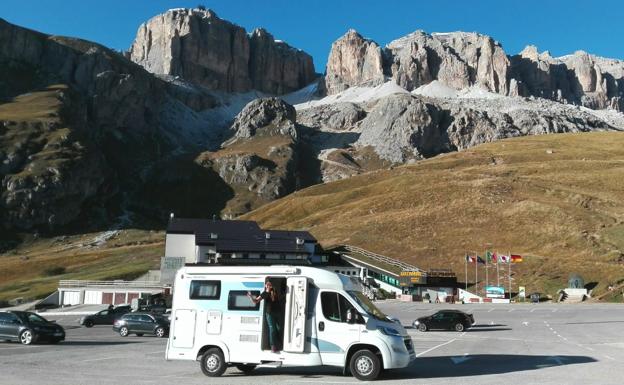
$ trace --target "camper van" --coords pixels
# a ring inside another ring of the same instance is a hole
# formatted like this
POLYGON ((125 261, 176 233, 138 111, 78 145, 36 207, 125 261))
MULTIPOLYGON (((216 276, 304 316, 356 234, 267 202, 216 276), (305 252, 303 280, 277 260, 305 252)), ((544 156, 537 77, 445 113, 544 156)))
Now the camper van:
POLYGON ((199 360, 201 371, 208 376, 221 376, 229 366, 234 366, 244 373, 249 373, 258 366, 272 367, 293 366, 317 366, 324 365, 342 367, 345 374, 349 373, 361 380, 374 380, 382 370, 407 367, 415 358, 412 341, 403 326, 387 317, 359 290, 357 281, 350 277, 318 268, 293 266, 185 266, 177 272, 174 285, 172 315, 166 354, 166 360, 199 360), (266 301, 255 301, 264 289, 266 281, 271 283, 279 299, 270 306, 278 306, 278 350, 272 349, 269 342, 269 332, 265 313, 266 301))

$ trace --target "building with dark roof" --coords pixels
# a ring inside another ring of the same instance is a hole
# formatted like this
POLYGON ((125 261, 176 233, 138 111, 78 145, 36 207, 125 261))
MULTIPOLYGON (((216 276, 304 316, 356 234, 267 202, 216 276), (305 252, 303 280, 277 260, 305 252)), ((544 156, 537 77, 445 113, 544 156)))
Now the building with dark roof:
POLYGON ((253 264, 308 264, 313 258, 318 241, 308 232, 302 231, 267 230, 260 228, 256 222, 251 221, 206 219, 171 218, 166 234, 165 259, 176 258, 178 266, 183 263, 253 264))

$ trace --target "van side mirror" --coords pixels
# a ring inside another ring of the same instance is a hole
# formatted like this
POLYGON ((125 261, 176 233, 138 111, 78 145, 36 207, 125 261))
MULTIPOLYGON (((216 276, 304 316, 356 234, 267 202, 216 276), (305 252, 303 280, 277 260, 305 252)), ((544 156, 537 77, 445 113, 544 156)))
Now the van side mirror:
POLYGON ((357 311, 353 308, 349 308, 351 309, 348 309, 346 316, 347 323, 352 324, 356 323, 358 319, 358 315, 357 311))

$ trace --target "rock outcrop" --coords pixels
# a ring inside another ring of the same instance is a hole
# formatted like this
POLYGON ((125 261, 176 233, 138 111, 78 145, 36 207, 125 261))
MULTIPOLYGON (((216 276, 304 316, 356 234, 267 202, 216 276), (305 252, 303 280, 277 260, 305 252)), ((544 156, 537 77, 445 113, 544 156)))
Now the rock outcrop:
POLYGON ((252 210, 260 205, 283 196, 294 191, 298 185, 297 169, 299 165, 298 146, 298 136, 296 128, 296 113, 294 107, 277 98, 264 98, 252 101, 238 114, 231 128, 234 137, 224 143, 219 151, 202 153, 195 161, 203 167, 213 170, 235 191, 237 196, 229 202, 224 211, 229 215, 237 215, 252 210))
POLYGON ((379 100, 361 123, 361 135, 355 145, 360 146, 372 146, 380 157, 396 163, 402 163, 410 159, 423 157, 449 151, 448 138, 445 138, 444 127, 440 126, 440 112, 433 106, 425 103, 423 99, 407 94, 395 94, 379 100))
MULTIPOLYGON (((125 205, 146 201, 137 192, 150 168, 182 143, 184 135, 163 111, 171 111, 173 104, 181 112, 192 115, 193 111, 185 102, 198 109, 218 104, 211 95, 191 92, 186 88, 161 80, 116 52, 98 44, 74 38, 47 35, 13 25, 0 19, 0 109, 5 109, 0 118, 0 158, 0 177, 3 187, 0 203, 0 225, 12 229, 29 230, 37 228, 53 231, 91 213, 88 225, 95 227, 121 213, 120 201, 125 205)), ((211 134, 204 127, 204 136, 211 134)), ((147 211, 159 208, 146 206, 147 211)))
MULTIPOLYGON (((248 103, 236 117, 231 129, 234 133, 233 140, 244 139, 249 139, 258 136, 284 135, 289 136, 295 139, 297 135, 295 127, 296 117, 296 109, 291 105, 278 98, 260 98, 248 103)), ((232 143, 231 139, 228 143, 232 143)))
POLYGON ((492 100, 462 100, 426 98, 408 94, 395 94, 374 102, 369 106, 370 111, 360 125, 361 135, 354 145, 358 147, 371 146, 379 157, 395 163, 404 163, 414 159, 419 159, 450 151, 460 150, 492 141, 511 137, 542 134, 623 129, 593 115, 571 106, 564 106, 555 102, 543 100, 511 100, 507 98, 492 100))
POLYGON ((339 131, 353 129, 366 115, 365 110, 357 104, 348 102, 339 102, 339 103, 323 105, 313 108, 305 109, 298 112, 297 119, 297 123, 310 127, 316 127, 339 131))
POLYGON ((604 109, 608 108, 624 112, 624 61, 598 57, 579 50, 573 54, 557 58, 552 57, 549 52, 539 53, 535 46, 528 46, 519 54, 511 57, 513 76, 520 80, 518 95, 527 96, 538 96, 566 103, 581 105, 594 109, 604 109))
POLYGON ((246 92, 253 89, 273 94, 282 94, 298 90, 313 81, 316 77, 311 56, 280 41, 276 41, 271 34, 262 29, 257 29, 248 36, 245 29, 228 21, 221 19, 212 10, 192 9, 174 9, 154 17, 139 27, 136 37, 128 54, 130 59, 139 64, 152 73, 179 76, 186 80, 203 86, 211 90, 230 92, 246 92))
POLYGON ((327 65, 325 80, 325 85, 328 94, 335 94, 355 85, 361 85, 372 86, 384 83, 383 58, 382 51, 378 44, 370 40, 364 38, 354 30, 349 30, 348 32, 332 44, 327 65))
POLYGON ((390 67, 389 73, 397 83, 410 91, 434 80, 438 80, 443 84, 456 89, 466 88, 473 85, 478 85, 489 91, 504 94, 508 93, 508 85, 507 72, 509 65, 509 61, 501 46, 488 36, 475 33, 456 32, 452 33, 429 35, 421 31, 416 32, 394 41, 387 45, 388 58, 392 58, 391 62, 386 65, 390 67))
POLYGON ((374 86, 388 78, 405 89, 411 91, 435 81, 456 90, 460 90, 475 86, 490 92, 510 96, 537 96, 565 103, 580 105, 594 109, 607 109, 624 110, 624 61, 598 57, 581 51, 559 58, 554 58, 547 52, 539 54, 535 47, 529 46, 519 54, 509 57, 500 44, 488 36, 476 33, 459 32, 428 34, 422 31, 417 31, 391 42, 383 50, 373 41, 362 38, 357 32, 351 30, 333 43, 326 69, 325 81, 327 94, 332 95, 354 86, 374 86))

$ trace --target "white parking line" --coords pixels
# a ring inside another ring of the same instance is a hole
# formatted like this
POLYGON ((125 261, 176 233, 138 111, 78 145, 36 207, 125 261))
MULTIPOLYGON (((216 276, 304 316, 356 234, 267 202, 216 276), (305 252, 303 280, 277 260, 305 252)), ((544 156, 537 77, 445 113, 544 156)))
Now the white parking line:
POLYGON ((451 340, 446 342, 435 346, 418 354, 416 354, 416 357, 418 357, 438 348, 451 343, 455 341, 457 339, 453 339, 451 340))
POLYGON ((495 308, 491 308, 488 312, 492 312, 494 309, 495 308))

